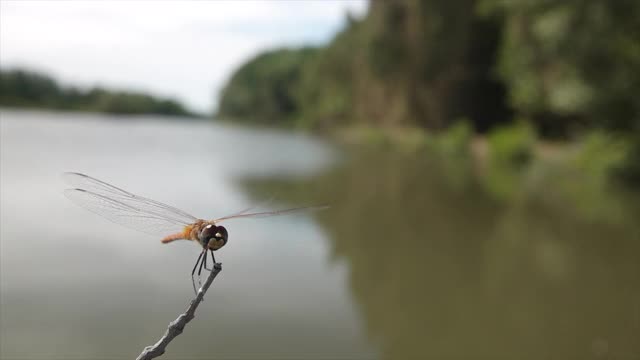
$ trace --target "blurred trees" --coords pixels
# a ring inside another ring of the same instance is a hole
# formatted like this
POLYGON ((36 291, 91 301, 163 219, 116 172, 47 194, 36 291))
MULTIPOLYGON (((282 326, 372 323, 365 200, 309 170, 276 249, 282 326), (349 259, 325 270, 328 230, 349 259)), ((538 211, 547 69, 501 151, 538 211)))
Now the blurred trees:
MULTIPOLYGON (((62 91, 54 80, 44 75, 38 73, 19 70, 11 71, 0 71, 0 104, 4 105, 25 106, 32 106, 35 104, 40 104, 44 107, 53 105, 62 91)), ((72 96, 77 94, 68 94, 72 96)))
MULTIPOLYGON (((411 0, 372 1, 368 16, 361 20, 349 17, 346 28, 326 47, 303 59, 298 81, 291 88, 297 105, 282 109, 288 118, 296 118, 296 124, 307 127, 322 128, 361 122, 389 126, 417 125, 431 129, 443 129, 462 117, 471 118, 479 130, 485 130, 495 123, 503 121, 510 116, 505 101, 505 89, 492 72, 501 32, 501 19, 497 16, 478 17, 473 10, 473 0, 425 1, 411 0)), ((238 96, 231 96, 231 91, 225 91, 220 103, 220 115, 229 113, 224 110, 232 104, 238 104, 243 93, 237 88, 245 88, 247 93, 258 92, 240 81, 244 66, 229 82, 226 89, 235 88, 238 96)), ((242 118, 259 118, 263 116, 255 107, 243 109, 242 118)), ((266 54, 279 57, 286 63, 288 54, 281 52, 266 54)), ((274 83, 275 72, 261 75, 274 83)))
MULTIPOLYGON (((264 72, 254 72, 251 81, 244 81, 239 71, 230 81, 220 103, 221 111, 235 106, 234 114, 241 118, 260 119, 267 117, 270 122, 294 121, 295 126, 319 129, 341 127, 363 124, 385 127, 417 127, 438 131, 467 118, 478 132, 492 131, 497 126, 520 119, 530 123, 541 138, 572 139, 593 131, 604 131, 622 139, 629 144, 622 176, 640 184, 640 29, 640 2, 633 0, 570 0, 562 2, 546 0, 389 0, 370 2, 369 13, 362 19, 348 18, 346 27, 327 46, 304 57, 298 56, 293 70, 284 72, 275 67, 263 67, 264 72), (260 106, 242 100, 243 96, 263 99, 260 106), (276 94, 290 94, 283 103, 276 94)), ((292 55, 285 50, 268 54, 270 62, 288 64, 292 55)))
POLYGON ((520 112, 536 121, 545 133, 553 134, 575 125, 604 127, 619 130, 640 130, 640 25, 640 3, 634 0, 596 1, 573 0, 560 2, 546 0, 524 1, 483 0, 482 5, 486 12, 505 16, 505 31, 498 66, 501 77, 509 86, 509 102, 520 112))
POLYGON ((497 44, 499 27, 491 25, 499 19, 483 20, 474 15, 473 0, 441 0, 425 1, 411 0, 397 1, 371 2, 369 14, 363 21, 365 43, 362 71, 355 73, 354 117, 362 120, 377 119, 379 123, 397 125, 417 125, 431 129, 444 129, 463 116, 469 118, 478 125, 481 117, 490 122, 496 121, 495 117, 505 117, 506 109, 500 98, 503 92, 491 77, 483 75, 490 72, 497 44), (471 106, 484 100, 486 93, 499 92, 493 104, 492 114, 483 114, 482 108, 471 106), (478 32, 477 28, 483 28, 485 32, 478 32))
POLYGON ((547 0, 482 0, 480 9, 484 12, 505 17, 504 33, 497 68, 500 75, 508 87, 509 103, 521 114, 533 121, 543 136, 567 136, 597 129, 607 131, 626 143, 628 147, 623 165, 616 172, 621 178, 640 185, 640 84, 640 2, 632 0, 596 0, 592 1, 574 0, 559 2, 547 0))
POLYGON ((299 111, 299 103, 296 98, 296 93, 303 64, 314 55, 317 50, 312 48, 303 48, 299 49, 286 49, 270 51, 262 54, 245 64, 234 73, 227 86, 222 90, 218 116, 263 123, 280 123, 286 120, 299 111))
POLYGON ((627 131, 640 129, 640 22, 640 3, 632 0, 607 1, 493 0, 390 0, 371 2, 368 14, 361 20, 349 18, 345 29, 326 47, 317 51, 301 52, 282 50, 259 56, 232 77, 220 102, 220 114, 259 119, 280 113, 282 118, 294 118, 302 125, 320 127, 362 122, 384 125, 417 125, 431 129, 445 128, 462 117, 470 118, 477 130, 484 131, 499 123, 510 122, 516 117, 530 119, 543 136, 566 137, 578 130, 595 127, 627 131), (261 100, 258 107, 247 99, 261 100))
POLYGON ((64 110, 77 110, 101 112, 117 114, 155 114, 170 115, 193 116, 193 114, 186 110, 179 102, 169 99, 160 99, 142 93, 108 90, 101 88, 95 88, 88 90, 81 90, 77 88, 60 86, 54 79, 36 72, 16 69, 14 70, 0 70, 0 105, 5 106, 50 108, 64 110))

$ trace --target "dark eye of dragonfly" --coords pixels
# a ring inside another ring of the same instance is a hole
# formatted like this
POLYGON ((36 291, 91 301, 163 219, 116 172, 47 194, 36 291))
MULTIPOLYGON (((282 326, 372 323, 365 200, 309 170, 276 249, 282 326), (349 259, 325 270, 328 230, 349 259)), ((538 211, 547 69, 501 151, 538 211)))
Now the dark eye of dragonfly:
POLYGON ((217 241, 222 240, 224 244, 226 244, 228 237, 227 229, 222 226, 217 226, 210 224, 203 229, 200 234, 200 240, 205 247, 211 241, 217 241))
POLYGON ((218 225, 216 234, 214 234, 214 237, 219 240, 221 240, 226 244, 228 238, 228 234, 226 228, 222 226, 219 226, 218 225))

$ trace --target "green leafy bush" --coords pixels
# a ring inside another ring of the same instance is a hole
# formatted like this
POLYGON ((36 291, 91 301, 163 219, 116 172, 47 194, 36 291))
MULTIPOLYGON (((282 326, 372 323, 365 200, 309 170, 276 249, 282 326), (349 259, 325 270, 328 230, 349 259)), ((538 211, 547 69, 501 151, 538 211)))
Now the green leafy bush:
POLYGON ((436 145, 438 152, 446 156, 459 157, 469 156, 470 145, 473 135, 473 130, 468 121, 463 119, 447 129, 439 133, 436 139, 436 145))
POLYGON ((629 153, 631 143, 624 138, 602 131, 593 131, 580 141, 577 154, 576 155, 573 164, 584 176, 583 181, 587 181, 595 186, 602 187, 608 184, 618 173, 621 169, 625 168, 629 153))
POLYGON ((522 169, 532 162, 534 155, 534 146, 536 142, 536 135, 532 126, 528 122, 520 121, 512 125, 504 126, 496 129, 488 135, 489 153, 489 161, 492 167, 506 167, 516 169, 522 169))
POLYGON ((489 134, 487 139, 488 145, 488 170, 484 179, 485 184, 488 190, 496 196, 500 198, 509 198, 524 190, 523 182, 526 177, 526 173, 534 159, 534 149, 536 142, 536 135, 532 126, 528 123, 524 121, 519 121, 514 124, 497 128, 489 134))

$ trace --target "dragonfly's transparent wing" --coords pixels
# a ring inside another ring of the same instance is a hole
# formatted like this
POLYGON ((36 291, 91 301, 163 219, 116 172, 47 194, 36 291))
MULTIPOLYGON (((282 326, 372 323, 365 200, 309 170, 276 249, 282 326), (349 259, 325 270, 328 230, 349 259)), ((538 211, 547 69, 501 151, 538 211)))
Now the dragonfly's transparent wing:
POLYGON ((64 194, 72 201, 90 211, 102 216, 115 223, 150 234, 164 236, 181 231, 188 223, 178 221, 160 214, 145 212, 114 199, 82 189, 67 189, 64 194))
POLYGON ((182 231, 183 227, 196 221, 195 217, 183 211, 168 205, 130 193, 104 182, 80 173, 65 173, 64 177, 67 182, 77 188, 65 190, 65 195, 77 204, 118 224, 134 229, 152 234, 163 235, 182 231))
POLYGON ((258 208, 263 207, 272 202, 272 201, 276 198, 272 196, 266 200, 243 209, 239 211, 229 215, 225 216, 224 219, 227 219, 236 217, 243 214, 248 213, 248 212, 258 208))
POLYGON ((63 174, 64 179, 71 185, 79 189, 85 190, 102 196, 116 200, 131 206, 143 212, 149 212, 163 216, 173 220, 191 223, 197 220, 195 217, 181 210, 154 200, 130 193, 107 183, 84 174, 71 172, 63 174))
POLYGON ((242 213, 226 216, 213 221, 217 223, 223 221, 234 219, 243 218, 259 218, 275 216, 287 215, 297 213, 311 212, 315 211, 322 210, 329 208, 329 205, 319 205, 315 206, 298 207, 287 209, 270 211, 251 213, 242 213))

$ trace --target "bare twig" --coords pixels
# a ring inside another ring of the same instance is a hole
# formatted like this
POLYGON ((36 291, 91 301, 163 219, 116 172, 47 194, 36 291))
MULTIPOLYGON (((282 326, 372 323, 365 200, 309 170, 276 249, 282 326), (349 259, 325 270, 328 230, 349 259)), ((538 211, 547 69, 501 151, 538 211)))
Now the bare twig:
POLYGON ((219 272, 222 270, 221 263, 216 263, 213 268, 203 286, 199 290, 196 297, 191 302, 187 310, 176 319, 170 323, 165 333, 159 341, 153 345, 147 346, 137 358, 137 360, 145 360, 152 359, 161 355, 164 354, 167 345, 177 336, 181 334, 186 324, 194 318, 195 311, 199 305, 208 289, 219 272))

